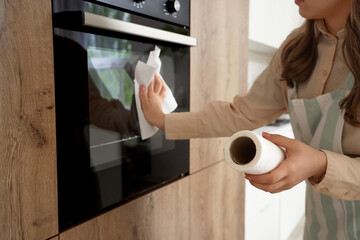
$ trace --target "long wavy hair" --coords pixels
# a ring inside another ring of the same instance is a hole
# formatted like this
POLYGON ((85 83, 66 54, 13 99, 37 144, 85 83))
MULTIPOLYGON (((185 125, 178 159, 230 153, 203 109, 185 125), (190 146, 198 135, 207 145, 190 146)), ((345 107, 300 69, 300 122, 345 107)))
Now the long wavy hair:
MULTIPOLYGON (((318 38, 314 31, 315 25, 315 20, 308 19, 304 24, 305 26, 304 31, 286 44, 281 56, 283 71, 281 76, 283 80, 287 82, 288 87, 294 88, 294 82, 298 83, 306 81, 309 79, 315 67, 318 56, 317 48, 318 38)), ((360 98, 360 0, 353 0, 350 14, 349 14, 345 28, 345 34, 343 47, 343 53, 346 64, 354 76, 355 80, 355 83, 349 94, 340 102, 340 108, 345 112, 344 117, 346 122, 356 127, 360 127, 360 108, 359 104, 360 98)))

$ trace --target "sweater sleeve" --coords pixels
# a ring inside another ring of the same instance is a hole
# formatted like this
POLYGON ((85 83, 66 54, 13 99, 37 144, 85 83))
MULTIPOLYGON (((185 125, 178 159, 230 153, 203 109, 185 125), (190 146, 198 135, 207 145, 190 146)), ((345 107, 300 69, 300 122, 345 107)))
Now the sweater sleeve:
POLYGON ((238 131, 246 129, 251 130, 270 123, 275 120, 286 111, 286 89, 285 83, 280 81, 280 77, 274 73, 272 68, 279 68, 279 60, 278 53, 273 59, 271 64, 259 77, 255 82, 247 95, 243 96, 238 94, 234 97, 232 102, 218 101, 211 102, 205 106, 202 111, 186 113, 173 113, 165 116, 165 131, 167 139, 181 139, 205 137, 222 137, 229 136, 238 131))
POLYGON ((325 175, 321 182, 317 184, 313 185, 313 189, 318 192, 338 198, 346 200, 360 200, 360 176, 359 172, 360 166, 360 157, 354 158, 341 154, 325 150, 323 150, 327 157, 327 167, 325 175))
POLYGON ((223 137, 230 136, 236 132, 242 130, 252 130, 258 128, 274 121, 281 115, 288 111, 287 94, 287 89, 286 82, 281 80, 282 67, 281 60, 281 54, 286 44, 303 31, 303 26, 291 32, 272 58, 268 67, 262 72, 246 95, 236 95, 232 102, 218 101, 211 102, 198 112, 186 112, 169 114, 165 116, 165 130, 166 138, 171 139, 203 138, 207 137, 223 137))
MULTIPOLYGON (((258 128, 274 121, 281 115, 288 111, 287 94, 287 89, 286 82, 281 80, 282 67, 281 60, 281 55, 284 48, 288 43, 304 31, 304 25, 291 32, 272 58, 268 67, 262 72, 246 95, 236 95, 232 102, 218 101, 211 102, 198 112, 186 112, 169 114, 165 116, 165 134, 167 139, 180 139, 230 136, 236 132, 242 130, 252 130, 258 128)), ((244 79, 239 80, 244 81, 244 79)))
POLYGON ((270 64, 262 73, 255 82, 247 95, 236 95, 232 102, 218 101, 211 102, 204 107, 200 112, 180 113, 173 113, 165 116, 165 131, 167 139, 180 139, 210 137, 222 137, 229 136, 238 131, 246 129, 252 130, 272 122, 287 110, 286 93, 286 87, 285 82, 280 81, 280 70, 281 66, 280 57, 280 50, 278 50, 272 59, 270 64))

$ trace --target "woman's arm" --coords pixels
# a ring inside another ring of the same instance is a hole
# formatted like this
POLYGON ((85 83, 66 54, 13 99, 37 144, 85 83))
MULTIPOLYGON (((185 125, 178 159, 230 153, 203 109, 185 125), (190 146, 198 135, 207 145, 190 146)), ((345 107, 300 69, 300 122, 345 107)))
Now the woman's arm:
MULTIPOLYGON (((151 101, 152 95, 150 91, 143 90, 141 97, 143 111, 146 119, 151 123, 160 128, 165 128, 166 139, 182 139, 212 137, 223 137, 230 136, 236 132, 242 130, 252 130, 265 125, 274 121, 280 116, 287 111, 286 82, 280 80, 282 71, 281 54, 284 46, 302 31, 301 28, 293 31, 279 49, 274 55, 268 67, 262 72, 253 85, 248 94, 244 95, 236 95, 232 102, 220 101, 215 101, 208 103, 200 112, 180 112, 163 115, 159 110, 159 104, 154 101, 154 104, 146 104, 147 98, 151 101)), ((247 81, 244 79, 232 79, 232 81, 247 81)), ((192 79, 192 81, 202 81, 205 79, 192 79)), ((153 97, 155 100, 159 97, 153 97)), ((218 81, 222 81, 221 77, 218 81)), ((231 81, 227 84, 231 85, 231 81)))
MULTIPOLYGON (((165 134, 168 139, 183 139, 205 137, 220 137, 229 136, 238 131, 246 129, 251 130, 275 121, 279 116, 287 111, 286 94, 286 87, 285 82, 281 82, 278 74, 274 73, 274 69, 279 70, 279 64, 277 56, 272 64, 262 73, 252 87, 248 94, 244 95, 236 95, 232 102, 220 101, 214 101, 209 103, 200 112, 189 112, 173 113, 165 115, 161 111, 161 98, 158 91, 153 91, 151 85, 147 91, 144 86, 140 88, 140 98, 142 102, 142 107, 146 120, 161 129, 165 129, 165 134)), ((157 84, 155 80, 155 90, 157 84)))

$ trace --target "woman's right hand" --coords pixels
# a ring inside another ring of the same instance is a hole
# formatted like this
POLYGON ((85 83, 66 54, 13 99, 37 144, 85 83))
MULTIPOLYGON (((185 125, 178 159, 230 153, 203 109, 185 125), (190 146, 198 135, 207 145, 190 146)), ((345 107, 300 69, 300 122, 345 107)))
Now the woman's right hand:
POLYGON ((165 84, 162 78, 157 74, 155 74, 155 80, 151 81, 147 90, 145 86, 141 85, 140 88, 139 94, 141 102, 141 106, 145 117, 148 122, 153 125, 160 129, 164 130, 164 123, 165 115, 162 110, 162 106, 166 95, 166 89, 165 84))

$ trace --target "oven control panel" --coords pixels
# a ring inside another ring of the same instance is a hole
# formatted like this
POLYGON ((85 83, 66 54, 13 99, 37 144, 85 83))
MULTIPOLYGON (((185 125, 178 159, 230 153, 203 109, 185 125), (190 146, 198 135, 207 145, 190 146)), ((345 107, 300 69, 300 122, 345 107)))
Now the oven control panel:
POLYGON ((105 6, 118 8, 129 12, 138 14, 153 18, 162 20, 184 26, 189 27, 190 17, 190 0, 89 0, 87 1, 92 2, 105 5, 105 6))

